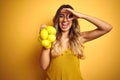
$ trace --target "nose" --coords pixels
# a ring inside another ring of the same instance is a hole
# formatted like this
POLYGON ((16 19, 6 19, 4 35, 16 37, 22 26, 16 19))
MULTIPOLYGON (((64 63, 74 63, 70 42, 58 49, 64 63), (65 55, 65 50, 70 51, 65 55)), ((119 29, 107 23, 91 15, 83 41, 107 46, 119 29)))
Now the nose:
POLYGON ((63 21, 67 21, 67 17, 64 17, 63 21))

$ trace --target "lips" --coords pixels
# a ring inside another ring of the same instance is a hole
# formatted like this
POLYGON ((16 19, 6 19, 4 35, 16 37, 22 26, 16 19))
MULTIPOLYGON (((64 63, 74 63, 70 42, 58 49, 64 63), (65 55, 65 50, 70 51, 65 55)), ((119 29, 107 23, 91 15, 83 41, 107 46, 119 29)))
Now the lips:
POLYGON ((64 23, 62 23, 62 28, 65 29, 68 27, 68 23, 66 22, 64 23))

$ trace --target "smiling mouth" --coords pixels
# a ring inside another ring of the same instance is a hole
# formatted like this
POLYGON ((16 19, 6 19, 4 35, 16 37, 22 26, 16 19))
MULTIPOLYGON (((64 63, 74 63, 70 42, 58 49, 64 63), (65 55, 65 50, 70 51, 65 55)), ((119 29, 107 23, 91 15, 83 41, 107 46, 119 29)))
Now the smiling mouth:
POLYGON ((64 29, 68 27, 68 23, 67 22, 63 22, 65 23, 62 23, 62 28, 64 29))

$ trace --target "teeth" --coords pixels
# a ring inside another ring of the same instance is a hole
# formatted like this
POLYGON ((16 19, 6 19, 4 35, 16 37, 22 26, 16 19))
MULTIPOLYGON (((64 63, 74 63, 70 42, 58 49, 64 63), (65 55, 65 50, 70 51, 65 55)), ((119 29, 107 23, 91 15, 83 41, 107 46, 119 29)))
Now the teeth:
POLYGON ((67 23, 63 23, 64 26, 67 26, 69 24, 67 23))

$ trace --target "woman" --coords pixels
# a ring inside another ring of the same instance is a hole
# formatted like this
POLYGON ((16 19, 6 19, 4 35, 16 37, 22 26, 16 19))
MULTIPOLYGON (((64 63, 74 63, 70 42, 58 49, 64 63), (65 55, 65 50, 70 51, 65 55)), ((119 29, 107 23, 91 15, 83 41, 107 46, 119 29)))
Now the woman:
MULTIPOLYGON (((69 5, 62 5, 57 11, 55 16, 53 20, 54 25, 57 30, 56 39, 56 41, 52 44, 52 48, 50 49, 43 48, 42 51, 40 59, 41 66, 45 71, 46 69, 47 76, 46 80, 83 80, 80 72, 80 68, 79 59, 81 59, 84 57, 83 52, 83 44, 87 42, 97 38, 109 32, 112 28, 113 27, 109 24, 101 20, 94 17, 89 16, 84 14, 79 13, 73 10, 73 8, 69 5), (96 26, 96 29, 91 31, 81 32, 80 31, 78 23, 78 19, 84 19, 88 21, 96 26)), ((45 25, 41 25, 41 29, 47 26, 45 25)))

